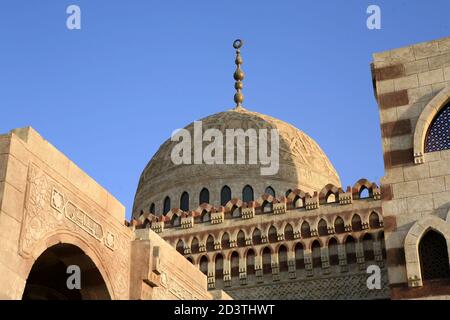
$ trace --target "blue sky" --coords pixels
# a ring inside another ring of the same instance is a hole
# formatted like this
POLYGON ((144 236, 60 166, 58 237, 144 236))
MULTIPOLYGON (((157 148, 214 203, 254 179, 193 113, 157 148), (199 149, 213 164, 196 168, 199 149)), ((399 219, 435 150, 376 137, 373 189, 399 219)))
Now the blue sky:
POLYGON ((357 0, 323 1, 252 1, 172 0, 162 1, 48 0, 42 1, 2 0, 0 7, 0 132, 5 133, 14 128, 30 125, 114 195, 126 206, 129 218, 139 177, 147 162, 174 130, 202 117, 233 107, 234 38, 244 38, 245 107, 287 121, 304 131, 319 143, 337 169, 344 186, 351 185, 363 176, 378 183, 383 174, 383 166, 378 112, 371 83, 370 64, 373 53, 450 35, 448 15, 450 4, 449 0, 417 1, 365 1, 357 0), (70 31, 66 27, 66 8, 73 3, 81 8, 82 29, 70 31), (371 3, 381 7, 381 30, 366 29, 367 8, 371 3))

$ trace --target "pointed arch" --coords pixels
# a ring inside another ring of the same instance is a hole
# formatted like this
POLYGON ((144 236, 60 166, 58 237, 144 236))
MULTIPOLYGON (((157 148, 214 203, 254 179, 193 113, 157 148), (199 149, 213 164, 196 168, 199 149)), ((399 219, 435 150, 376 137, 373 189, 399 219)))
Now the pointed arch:
POLYGON ((294 240, 294 232, 292 227, 290 223, 287 223, 284 230, 284 236, 286 241, 289 241, 294 240))
POLYGON ((199 266, 200 270, 203 274, 208 275, 208 259, 206 255, 202 255, 199 261, 199 266))
POLYGON ((327 236, 328 234, 328 226, 326 221, 323 218, 319 220, 318 227, 317 226, 319 236, 327 236))
POLYGON ((206 243, 206 250, 209 252, 214 251, 214 242, 215 244, 214 237, 212 235, 208 235, 206 243))
POLYGON ((186 212, 189 211, 189 196, 188 192, 184 191, 181 196, 180 201, 180 208, 181 210, 186 212))
POLYGON ((302 243, 301 242, 297 242, 294 248, 295 260, 296 268, 297 270, 304 269, 305 265, 304 264, 304 247, 302 243))
POLYGON ((379 215, 375 212, 371 212, 369 216, 369 227, 372 229, 377 229, 381 227, 379 215))
POLYGON ((263 270, 263 274, 270 274, 272 273, 271 262, 271 250, 269 247, 265 247, 262 251, 262 258, 263 270))
POLYGON ((328 242, 328 246, 329 262, 331 266, 339 265, 338 245, 338 243, 335 237, 332 237, 328 242))
POLYGON ((413 153, 414 157, 414 164, 420 164, 424 162, 423 156, 426 151, 425 146, 429 129, 434 120, 444 109, 448 109, 450 98, 450 86, 447 86, 440 91, 425 107, 422 111, 417 121, 416 126, 414 132, 414 149, 413 153))
POLYGON ((196 254, 199 253, 199 242, 197 237, 194 237, 191 243, 191 250, 192 254, 196 254))
POLYGON ((274 243, 278 242, 278 240, 277 229, 273 225, 269 227, 268 233, 268 237, 269 243, 274 243))
POLYGON ((170 211, 171 207, 171 201, 169 196, 166 196, 163 203, 163 213, 164 215, 168 213, 170 211))
MULTIPOLYGON (((408 279, 415 278, 423 281, 422 263, 420 256, 420 240, 423 239, 427 232, 432 231, 439 233, 445 240, 447 248, 447 254, 449 254, 450 240, 450 224, 438 217, 434 216, 427 216, 417 221, 410 229, 405 238, 405 251, 407 275, 408 279)), ((442 248, 439 252, 443 252, 442 248)), ((427 244, 426 240, 425 244, 427 244)))
POLYGON ((287 272, 288 270, 288 261, 287 250, 286 246, 282 244, 283 245, 280 245, 278 249, 278 253, 279 271, 282 272, 287 272))
POLYGON ((231 188, 226 185, 222 187, 221 192, 221 206, 226 206, 229 201, 231 201, 232 197, 231 188))
POLYGON ((230 247, 230 238, 228 232, 225 232, 222 237, 221 242, 222 249, 229 249, 230 247))
POLYGON ((301 226, 301 237, 304 238, 310 238, 311 236, 311 232, 309 223, 306 221, 304 221, 301 226))
POLYGON ((268 186, 265 190, 265 194, 271 195, 271 196, 275 198, 276 194, 275 195, 275 190, 270 186, 268 186))
POLYGON ((351 221, 352 227, 352 231, 356 231, 357 232, 362 230, 362 222, 361 218, 358 214, 354 214, 351 221))
POLYGON ((246 243, 245 239, 245 235, 244 231, 240 230, 237 235, 237 246, 240 247, 245 247, 246 243))
POLYGON ((339 216, 337 216, 335 220, 334 225, 335 233, 337 234, 341 234, 345 232, 345 227, 344 220, 339 216))
POLYGON ((255 273, 255 253, 253 249, 249 249, 246 254, 246 261, 247 271, 247 275, 254 275, 255 273))
POLYGON ((354 264, 357 262, 356 255, 356 242, 354 238, 350 235, 346 237, 345 242, 345 246, 347 258, 347 263, 350 264, 354 264))
POLYGON ((205 203, 209 204, 210 200, 210 196, 209 191, 207 188, 203 188, 200 193, 199 196, 199 203, 200 205, 204 203, 205 203))
POLYGON ((180 254, 184 255, 184 243, 182 239, 179 239, 176 245, 176 249, 180 254))
POLYGON ((311 245, 311 249, 312 261, 313 268, 321 268, 322 264, 321 259, 321 246, 319 241, 318 240, 314 240, 311 245))
POLYGON ((363 237, 362 239, 364 255, 365 261, 372 261, 375 259, 374 254, 374 241, 373 237, 370 233, 366 233, 363 237))
POLYGON ((217 253, 214 260, 215 262, 215 272, 216 286, 221 287, 221 283, 223 280, 224 262, 223 256, 221 253, 217 253))
POLYGON ((252 241, 253 245, 258 245, 262 243, 261 230, 260 232, 259 228, 255 228, 252 234, 252 241))
POLYGON ((253 189, 250 185, 246 185, 243 189, 242 194, 242 201, 247 203, 253 201, 254 201, 254 193, 253 189))

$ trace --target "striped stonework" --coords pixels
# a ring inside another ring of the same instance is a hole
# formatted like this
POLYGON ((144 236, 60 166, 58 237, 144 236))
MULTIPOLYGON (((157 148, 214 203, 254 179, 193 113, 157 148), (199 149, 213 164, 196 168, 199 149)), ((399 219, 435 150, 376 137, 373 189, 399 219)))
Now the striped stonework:
MULTIPOLYGON (((422 281, 420 263, 408 256, 409 251, 405 250, 405 239, 415 223, 424 224, 425 231, 431 228, 428 217, 445 220, 450 204, 450 150, 424 153, 424 143, 428 128, 434 117, 450 101, 450 37, 380 53, 373 54, 372 72, 375 94, 379 107, 381 129, 385 168, 385 174, 381 182, 383 211, 388 273, 392 298, 414 298, 437 295, 450 294, 449 283, 435 284, 437 290, 430 290, 429 283, 422 281)), ((416 237, 411 245, 417 248, 420 238, 416 237)))

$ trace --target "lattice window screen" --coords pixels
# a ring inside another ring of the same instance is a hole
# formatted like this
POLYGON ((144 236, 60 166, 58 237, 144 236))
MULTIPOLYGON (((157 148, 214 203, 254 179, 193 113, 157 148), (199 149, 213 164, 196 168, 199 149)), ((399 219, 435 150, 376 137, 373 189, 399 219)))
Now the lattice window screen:
POLYGON ((425 143, 425 152, 431 152, 450 149, 450 103, 448 103, 443 109, 435 118, 432 122, 428 131, 425 143))

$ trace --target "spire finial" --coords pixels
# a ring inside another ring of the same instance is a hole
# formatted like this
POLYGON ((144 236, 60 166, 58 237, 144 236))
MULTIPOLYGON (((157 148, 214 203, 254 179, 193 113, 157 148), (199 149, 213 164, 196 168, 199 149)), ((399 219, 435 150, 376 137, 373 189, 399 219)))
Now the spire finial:
POLYGON ((234 96, 234 100, 236 104, 235 109, 239 109, 242 108, 242 103, 244 99, 244 97, 242 93, 243 85, 242 81, 244 78, 244 73, 240 68, 240 67, 243 62, 243 61, 240 54, 240 48, 242 47, 243 43, 242 39, 238 39, 233 42, 233 46, 236 50, 236 56, 235 63, 237 67, 234 73, 235 85, 236 92, 234 96))

